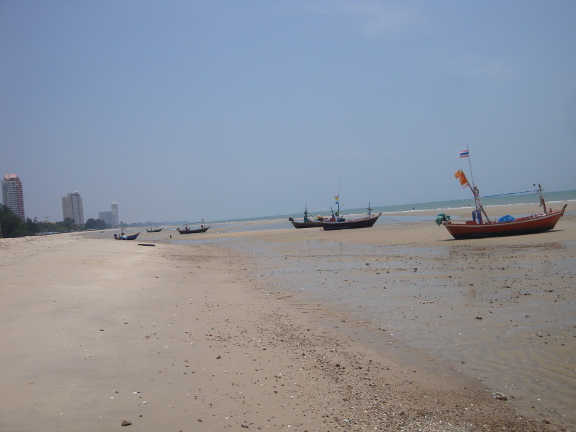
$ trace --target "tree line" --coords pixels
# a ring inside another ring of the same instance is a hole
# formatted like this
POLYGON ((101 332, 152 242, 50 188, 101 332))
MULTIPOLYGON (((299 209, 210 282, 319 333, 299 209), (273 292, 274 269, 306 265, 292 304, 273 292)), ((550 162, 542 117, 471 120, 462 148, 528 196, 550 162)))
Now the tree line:
POLYGON ((60 222, 56 222, 38 221, 37 218, 32 219, 28 218, 23 222, 7 205, 0 206, 0 238, 5 238, 29 236, 51 233, 59 233, 83 230, 99 230, 111 227, 104 220, 90 218, 82 225, 75 223, 73 219, 68 217, 60 222))

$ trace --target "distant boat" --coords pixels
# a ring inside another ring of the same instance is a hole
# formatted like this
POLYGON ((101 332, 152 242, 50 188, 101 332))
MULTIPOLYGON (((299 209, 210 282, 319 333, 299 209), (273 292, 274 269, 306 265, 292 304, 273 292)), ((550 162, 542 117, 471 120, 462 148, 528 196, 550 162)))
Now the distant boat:
POLYGON ((121 235, 114 234, 114 238, 117 240, 136 240, 140 233, 138 231, 138 233, 131 235, 126 235, 123 233, 119 234, 121 235))
POLYGON ((321 219, 312 221, 308 218, 308 212, 306 206, 305 209, 303 221, 303 222, 296 221, 291 217, 290 216, 289 220, 295 228, 303 228, 320 227, 321 225, 321 219))
POLYGON ((163 228, 152 228, 152 227, 151 225, 150 229, 146 229, 146 232, 151 233, 158 232, 162 231, 163 228))
POLYGON ((206 226, 202 224, 200 228, 194 229, 189 228, 186 224, 183 229, 178 229, 179 233, 182 234, 201 233, 205 232, 212 226, 206 226))
POLYGON ((336 197, 336 203, 338 206, 337 212, 333 212, 332 218, 321 222, 321 227, 325 230, 333 230, 350 229, 372 227, 377 221, 381 214, 375 215, 371 213, 372 209, 369 204, 368 209, 368 217, 347 220, 340 215, 339 198, 339 194, 336 197))
POLYGON ((540 194, 540 206, 543 207, 543 213, 524 217, 517 218, 507 215, 495 221, 490 220, 483 207, 479 197, 479 191, 477 187, 469 184, 463 171, 459 169, 454 176, 459 179, 463 187, 469 186, 475 198, 476 210, 472 211, 472 216, 473 220, 459 221, 454 221, 442 214, 438 215, 437 224, 443 224, 451 235, 456 239, 484 238, 489 237, 506 236, 539 233, 553 229, 558 221, 564 214, 567 204, 565 204, 561 210, 555 211, 547 210, 540 184, 538 184, 538 190, 540 194))

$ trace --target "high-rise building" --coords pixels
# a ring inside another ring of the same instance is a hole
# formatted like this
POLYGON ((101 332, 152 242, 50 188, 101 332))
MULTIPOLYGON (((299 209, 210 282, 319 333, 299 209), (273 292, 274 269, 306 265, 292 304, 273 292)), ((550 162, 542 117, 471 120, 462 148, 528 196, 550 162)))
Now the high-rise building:
POLYGON ((111 220, 111 225, 114 227, 118 226, 119 222, 118 215, 118 204, 114 202, 112 202, 111 205, 111 211, 112 215, 111 220))
POLYGON ((118 207, 117 203, 112 202, 114 203, 111 203, 111 211, 103 212, 99 212, 99 219, 102 220, 112 227, 114 227, 118 226, 118 207))
POLYGON ((106 225, 112 226, 112 213, 111 211, 108 211, 104 212, 98 212, 98 218, 106 223, 106 225))
POLYGON ((63 215, 64 219, 69 218, 73 220, 75 224, 83 225, 84 221, 82 199, 79 193, 75 192, 76 193, 68 193, 66 196, 62 197, 62 201, 63 215))
POLYGON ((6 174, 2 181, 2 196, 3 204, 10 208, 10 209, 25 222, 25 215, 22 184, 19 178, 16 174, 6 174))

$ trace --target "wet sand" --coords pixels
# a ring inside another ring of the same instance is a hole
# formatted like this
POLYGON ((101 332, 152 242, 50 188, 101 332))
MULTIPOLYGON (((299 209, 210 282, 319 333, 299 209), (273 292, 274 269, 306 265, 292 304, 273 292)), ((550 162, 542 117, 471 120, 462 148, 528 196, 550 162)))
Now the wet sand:
POLYGON ((137 242, 111 240, 112 232, 0 240, 0 324, 2 328, 0 430, 106 430, 130 421, 129 430, 221 431, 226 429, 316 431, 355 430, 456 431, 494 430, 541 431, 575 430, 576 421, 564 403, 575 398, 575 316, 573 310, 576 218, 563 218, 553 232, 536 235, 465 241, 452 241, 445 229, 436 225, 432 223, 380 224, 371 229, 325 232, 318 229, 260 231, 232 233, 215 229, 182 245, 178 232, 142 233, 137 242), (543 391, 533 391, 543 382, 543 391))

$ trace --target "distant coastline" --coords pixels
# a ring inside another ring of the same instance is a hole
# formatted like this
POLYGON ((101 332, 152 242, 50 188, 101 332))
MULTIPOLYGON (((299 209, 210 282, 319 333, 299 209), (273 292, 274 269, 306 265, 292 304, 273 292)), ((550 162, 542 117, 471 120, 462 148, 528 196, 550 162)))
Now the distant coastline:
MULTIPOLYGON (((372 213, 391 213, 421 211, 462 209, 474 205, 473 199, 461 199, 457 200, 437 201, 421 203, 411 203, 395 205, 379 206, 373 207, 372 213)), ((511 195, 482 198, 482 203, 486 206, 495 206, 538 203, 538 196, 535 192, 519 195, 511 195)), ((212 221, 215 223, 223 223, 246 222, 269 220, 286 220, 290 217, 297 218, 303 217, 301 212, 291 214, 238 219, 220 220, 212 221)), ((545 198, 547 203, 551 203, 576 201, 576 190, 566 190, 568 191, 545 192, 545 198)), ((341 208, 342 215, 360 215, 366 213, 366 208, 341 208)), ((309 210, 310 214, 329 215, 331 210, 321 209, 323 210, 309 210)))
MULTIPOLYGON (((457 200, 436 201, 421 203, 410 203, 372 207, 372 213, 383 213, 383 215, 397 213, 406 213, 400 219, 394 218, 399 222, 405 222, 418 217, 418 211, 447 211, 466 208, 474 205, 473 199, 461 199, 457 200)), ((538 204, 538 194, 533 192, 519 195, 511 195, 482 198, 482 202, 485 207, 498 206, 509 206, 525 204, 538 204)), ((291 217, 295 219, 302 219, 303 209, 295 213, 279 215, 270 215, 247 218, 238 218, 206 221, 204 222, 219 225, 227 225, 242 224, 252 222, 281 222, 286 221, 291 217)), ((576 201, 576 190, 545 192, 545 201, 553 206, 556 203, 567 203, 576 201)), ((367 209, 362 207, 347 208, 345 204, 341 206, 341 213, 347 217, 367 214, 367 209)), ((186 221, 158 222, 146 222, 146 225, 169 226, 179 226, 185 224, 194 224, 195 222, 186 221)), ((331 214, 330 208, 314 209, 309 209, 310 215, 318 215, 327 216, 331 214)), ((575 211, 569 204, 567 211, 575 211)))

